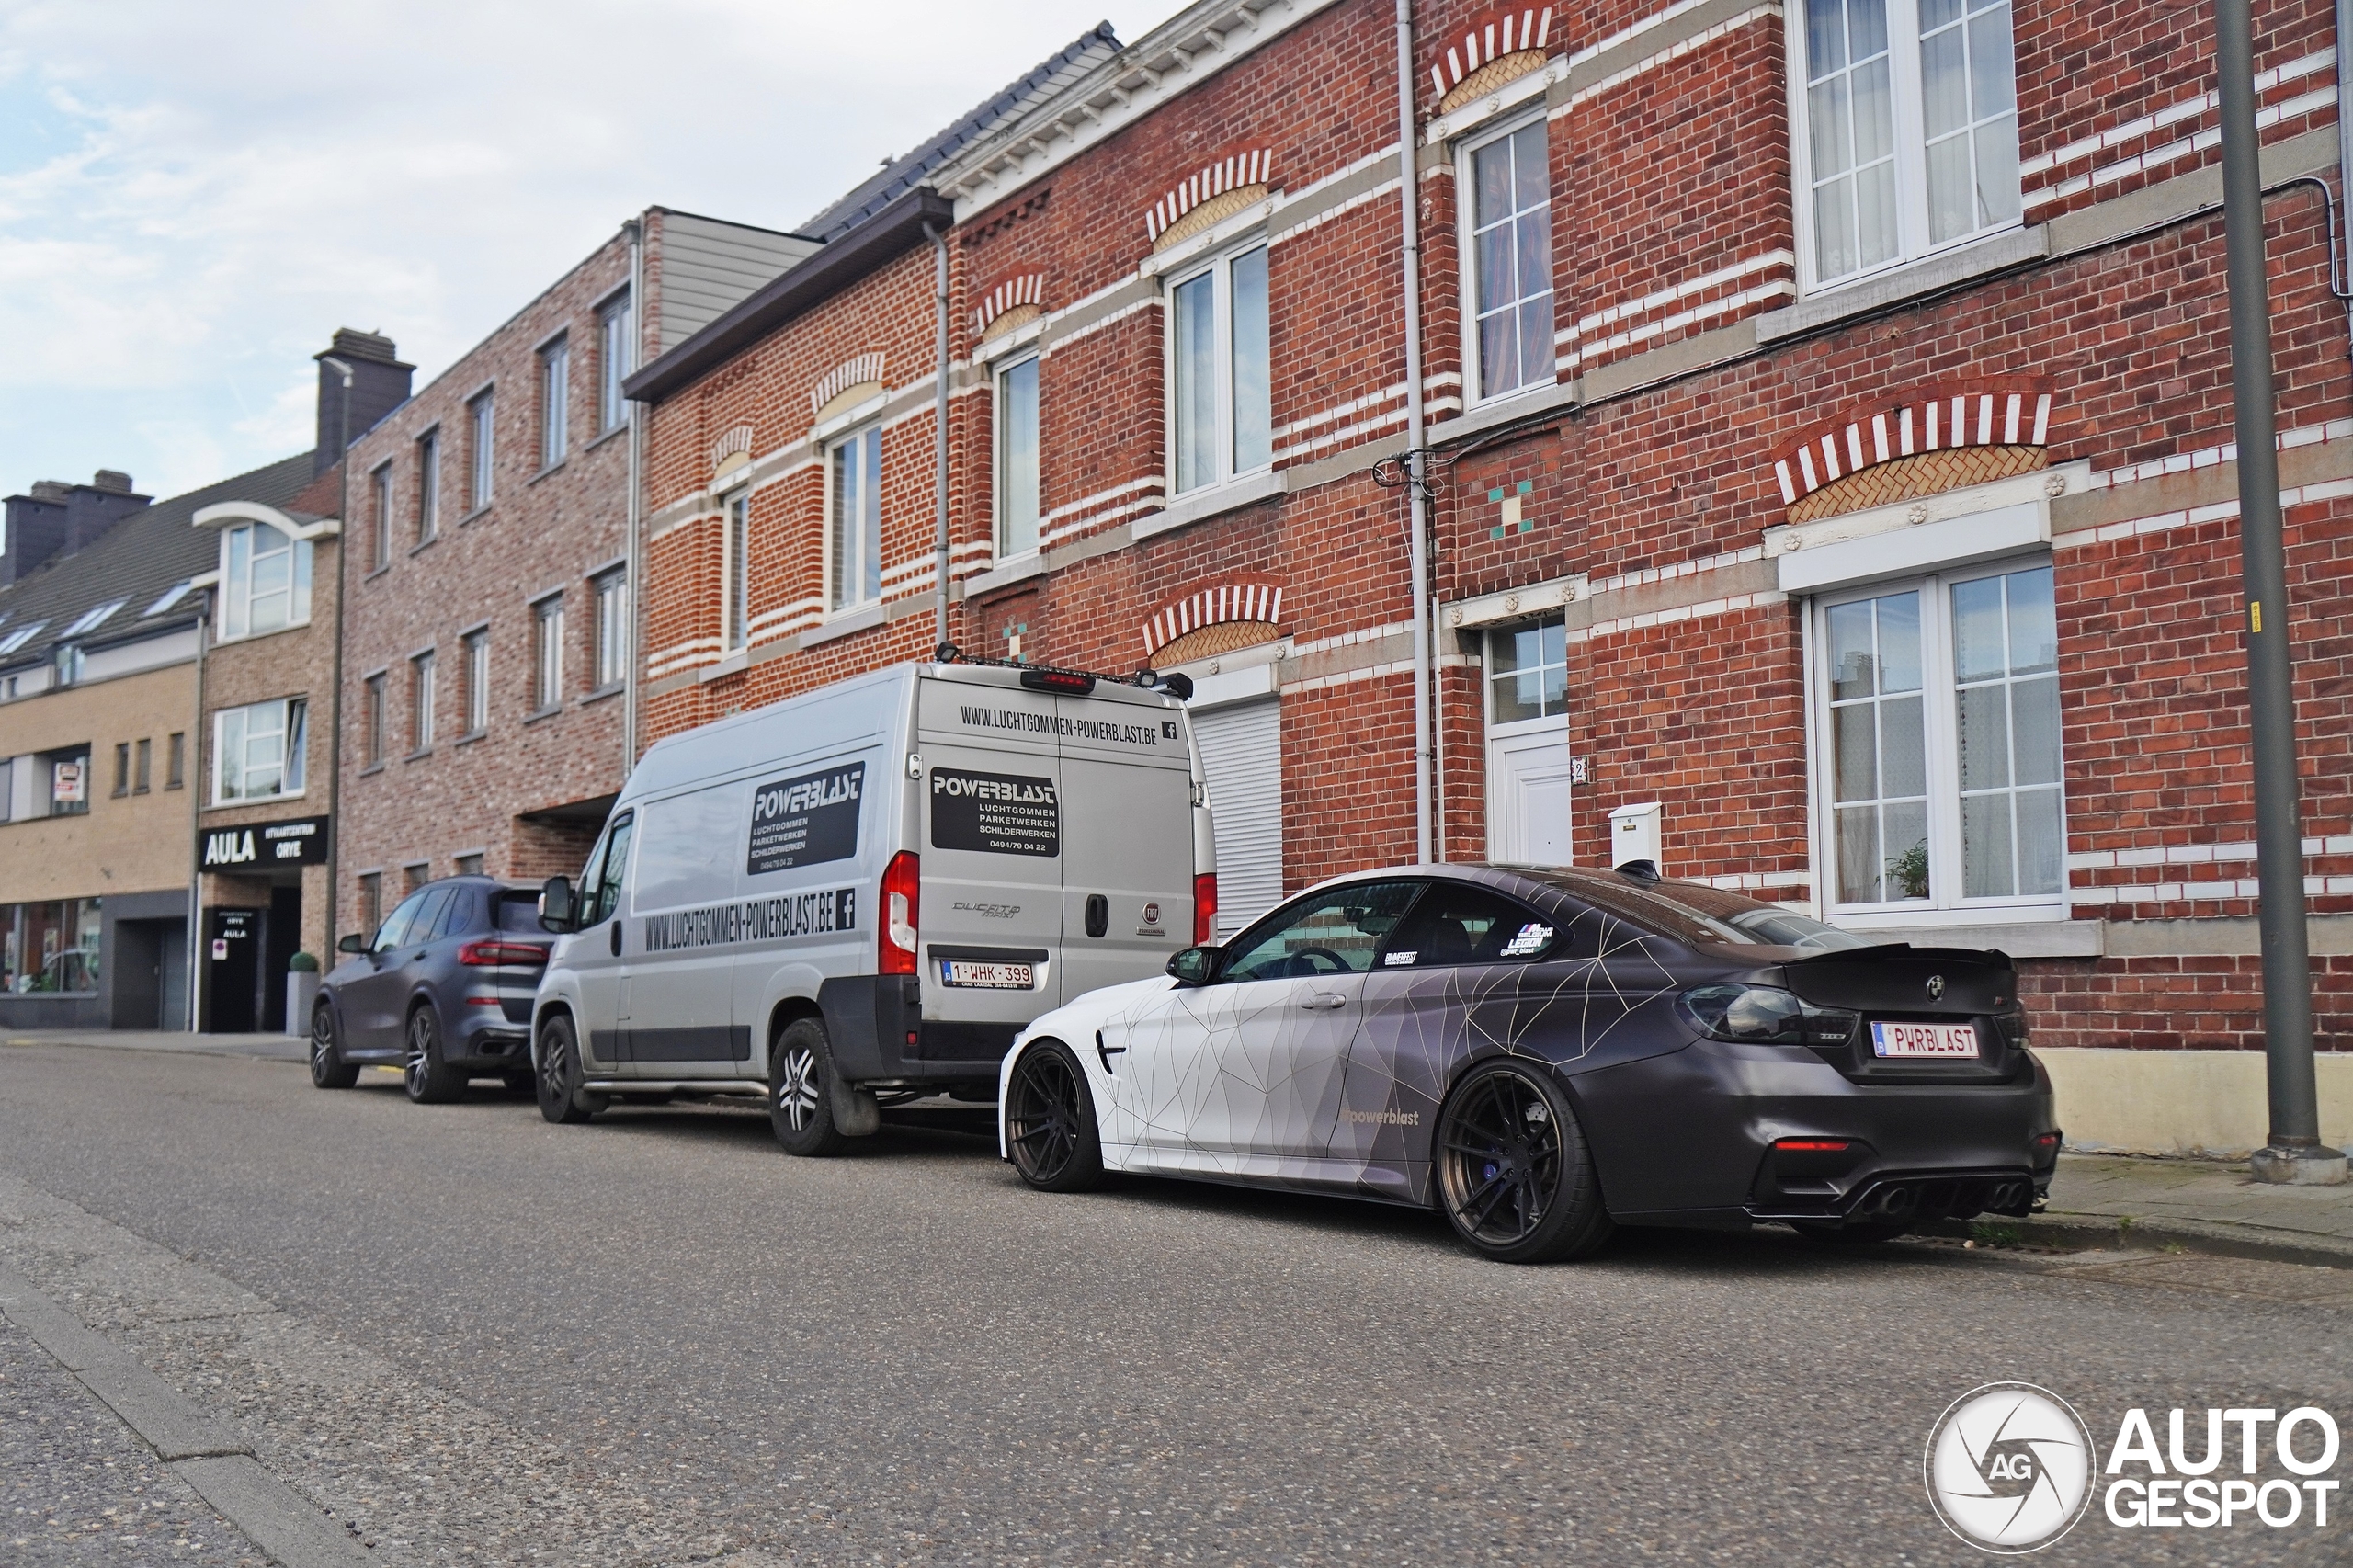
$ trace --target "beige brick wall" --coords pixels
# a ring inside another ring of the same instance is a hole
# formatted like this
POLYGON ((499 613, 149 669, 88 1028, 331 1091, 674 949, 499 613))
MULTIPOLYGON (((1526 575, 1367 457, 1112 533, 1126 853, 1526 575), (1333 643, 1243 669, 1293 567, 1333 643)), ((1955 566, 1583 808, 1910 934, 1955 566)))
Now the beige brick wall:
POLYGON ((192 660, 157 669, 57 690, 0 706, 0 756, 14 756, 89 744, 92 760, 88 813, 0 824, 0 903, 184 889, 190 874, 193 834, 189 789, 166 789, 169 735, 193 729, 196 668, 192 660), (115 745, 142 739, 152 742, 151 787, 147 792, 113 796, 115 745))

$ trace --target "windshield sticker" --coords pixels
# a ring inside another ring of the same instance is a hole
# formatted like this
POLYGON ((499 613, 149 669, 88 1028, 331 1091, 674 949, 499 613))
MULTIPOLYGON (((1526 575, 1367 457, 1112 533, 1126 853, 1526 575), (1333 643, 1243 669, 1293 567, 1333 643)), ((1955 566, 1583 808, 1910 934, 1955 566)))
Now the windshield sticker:
POLYGON ((931 845, 939 848, 1050 858, 1059 855, 1059 824, 1057 787, 1051 778, 986 774, 936 767, 930 772, 931 845))
POLYGON ((642 949, 654 952, 854 931, 856 927, 857 888, 844 888, 779 897, 747 899, 648 916, 642 920, 642 949))
POLYGON ((1414 963, 1417 956, 1417 949, 1413 950, 1392 951, 1383 956, 1384 966, 1408 966, 1414 963))
POLYGON ((857 852, 865 762, 860 761, 817 773, 757 785, 754 795, 746 867, 747 874, 755 875, 854 858, 857 852))
POLYGON ((1532 922, 1523 926, 1519 930, 1501 949, 1501 956, 1508 958, 1530 955, 1540 951, 1551 942, 1555 931, 1552 926, 1532 922))

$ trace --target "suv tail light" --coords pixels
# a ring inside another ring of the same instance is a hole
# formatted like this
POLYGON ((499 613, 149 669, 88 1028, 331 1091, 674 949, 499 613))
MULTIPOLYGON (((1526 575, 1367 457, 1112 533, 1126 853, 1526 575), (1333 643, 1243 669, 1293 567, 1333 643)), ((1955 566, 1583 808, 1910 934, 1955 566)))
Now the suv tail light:
POLYGON ((494 938, 464 942, 458 949, 458 960, 461 965, 485 967, 515 965, 535 967, 543 966, 548 960, 548 949, 536 944, 510 942, 494 938))
POLYGON ((1194 915, 1193 946, 1207 946, 1212 937, 1218 904, 1217 880, 1214 873, 1196 875, 1194 885, 1194 915))
POLYGON ((881 881, 881 916, 878 937, 878 973, 910 975, 917 973, 917 930, 919 919, 919 858, 914 851, 900 851, 888 864, 881 881))

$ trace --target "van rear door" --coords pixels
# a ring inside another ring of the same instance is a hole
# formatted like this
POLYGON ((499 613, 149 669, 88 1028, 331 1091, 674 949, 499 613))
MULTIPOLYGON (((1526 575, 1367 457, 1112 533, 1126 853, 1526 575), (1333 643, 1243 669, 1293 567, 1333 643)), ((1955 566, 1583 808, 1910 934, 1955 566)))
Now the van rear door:
POLYGON ((924 1054, 939 1061, 1000 1058, 1011 1033, 1059 1002, 1058 946, 1062 924, 1063 802, 1057 699, 1005 683, 926 676, 917 682, 916 748, 924 766, 917 790, 921 881, 920 930, 924 1054))
POLYGON ((1191 757, 1181 711, 1123 688, 1099 687, 1092 697, 1058 697, 1063 719, 1063 902, 1060 1000, 1158 973, 1172 953, 1192 944, 1194 862, 1191 757))

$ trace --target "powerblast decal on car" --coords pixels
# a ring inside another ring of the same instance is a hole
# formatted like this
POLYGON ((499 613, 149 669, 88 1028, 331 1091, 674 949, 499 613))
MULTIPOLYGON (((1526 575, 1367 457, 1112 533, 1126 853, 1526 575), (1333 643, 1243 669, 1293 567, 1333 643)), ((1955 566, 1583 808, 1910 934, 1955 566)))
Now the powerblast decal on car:
POLYGON ((860 761, 806 775, 762 783, 754 791, 746 865, 746 874, 756 875, 852 858, 856 855, 866 763, 860 761))
POLYGON ((642 921, 642 948, 648 953, 852 931, 857 927, 857 889, 844 888, 791 895, 736 901, 648 916, 642 921))
POLYGON ((1050 858, 1059 855, 1059 796, 1053 780, 1045 778, 988 774, 936 767, 930 771, 931 845, 938 848, 1050 858))

